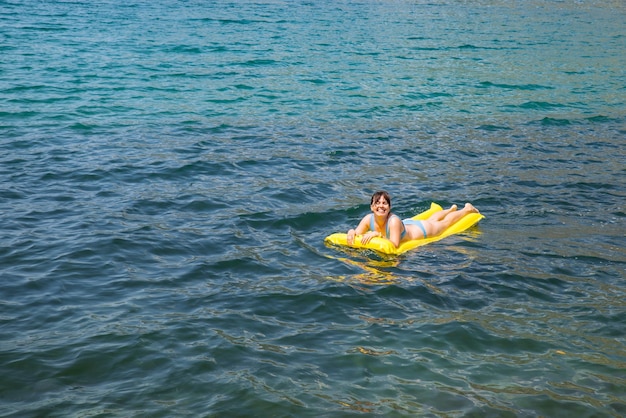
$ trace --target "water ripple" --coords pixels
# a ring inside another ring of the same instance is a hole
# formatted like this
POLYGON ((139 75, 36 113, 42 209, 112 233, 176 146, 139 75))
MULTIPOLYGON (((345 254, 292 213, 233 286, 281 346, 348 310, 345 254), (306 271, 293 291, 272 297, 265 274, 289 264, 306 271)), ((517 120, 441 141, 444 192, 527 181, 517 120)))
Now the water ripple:
POLYGON ((624 152, 624 67, 623 4, 618 1, 550 2, 535 0, 519 4, 497 0, 462 2, 304 2, 295 6, 272 1, 199 3, 159 2, 3 2, 0 36, 0 202, 3 224, 0 234, 0 415, 7 416, 421 416, 624 416, 625 347, 624 152), (408 217, 437 202, 445 206, 472 201, 486 216, 477 228, 397 257, 324 245, 323 236, 353 226, 369 209, 369 194, 382 186, 392 192, 395 213, 408 217))

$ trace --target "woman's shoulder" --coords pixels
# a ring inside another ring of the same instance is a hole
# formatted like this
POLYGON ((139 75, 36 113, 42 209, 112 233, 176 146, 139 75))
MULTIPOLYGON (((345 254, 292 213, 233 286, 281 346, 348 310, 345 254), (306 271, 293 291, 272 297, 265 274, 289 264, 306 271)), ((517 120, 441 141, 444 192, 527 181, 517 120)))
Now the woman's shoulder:
POLYGON ((388 222, 402 222, 401 218, 397 215, 393 213, 391 214, 390 214, 388 218, 388 222))

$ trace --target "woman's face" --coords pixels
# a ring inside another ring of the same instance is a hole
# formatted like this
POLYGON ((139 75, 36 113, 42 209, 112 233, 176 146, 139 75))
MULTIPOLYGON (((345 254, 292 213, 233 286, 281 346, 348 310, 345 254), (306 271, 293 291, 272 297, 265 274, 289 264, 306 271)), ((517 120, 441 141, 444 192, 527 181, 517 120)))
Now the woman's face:
POLYGON ((389 214, 390 210, 390 205, 386 198, 383 196, 381 196, 371 204, 371 209, 374 214, 378 216, 385 216, 389 214))

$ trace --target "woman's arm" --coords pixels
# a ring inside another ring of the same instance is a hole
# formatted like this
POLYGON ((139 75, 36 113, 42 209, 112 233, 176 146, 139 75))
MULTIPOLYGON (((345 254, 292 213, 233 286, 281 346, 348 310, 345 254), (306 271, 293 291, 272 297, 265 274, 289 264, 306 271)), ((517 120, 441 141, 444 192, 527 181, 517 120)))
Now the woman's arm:
POLYGON ((396 248, 400 245, 401 237, 403 226, 402 220, 397 216, 391 216, 388 222, 389 228, 389 240, 393 243, 396 248))
MULTIPOLYGON (((356 229, 350 229, 347 233, 347 242, 350 246, 353 244, 355 236, 365 234, 369 230, 370 226, 370 218, 371 214, 368 214, 362 219, 356 229)), ((366 236, 362 237, 361 242, 365 244, 371 239, 371 237, 367 238, 367 241, 365 241, 366 237, 371 234, 367 234, 366 236)))

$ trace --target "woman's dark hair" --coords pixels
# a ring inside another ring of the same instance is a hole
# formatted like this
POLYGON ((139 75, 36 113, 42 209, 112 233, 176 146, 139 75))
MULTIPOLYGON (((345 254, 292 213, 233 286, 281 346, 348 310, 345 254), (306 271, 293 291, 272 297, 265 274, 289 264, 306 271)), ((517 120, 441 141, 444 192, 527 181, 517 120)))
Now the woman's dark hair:
POLYGON ((383 190, 379 190, 372 195, 371 200, 371 204, 375 204, 373 203, 376 202, 381 198, 379 197, 384 197, 385 199, 388 203, 391 208, 391 198, 388 192, 383 190))

